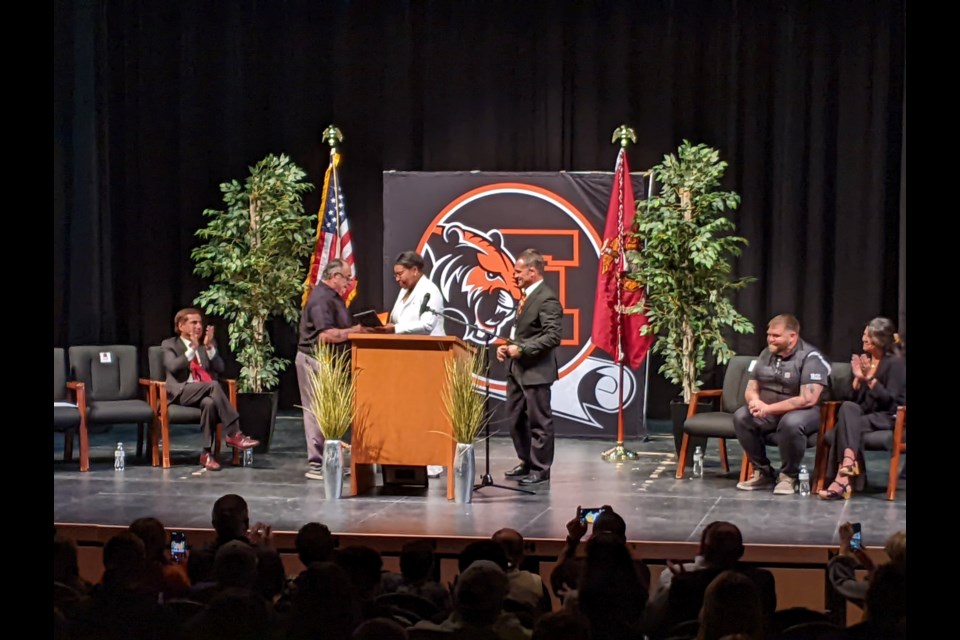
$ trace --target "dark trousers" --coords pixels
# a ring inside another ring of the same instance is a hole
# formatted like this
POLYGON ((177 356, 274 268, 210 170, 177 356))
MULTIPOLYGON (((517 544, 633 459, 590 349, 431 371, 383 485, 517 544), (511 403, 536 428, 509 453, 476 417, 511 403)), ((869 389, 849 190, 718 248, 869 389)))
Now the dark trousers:
POLYGON ((509 374, 507 380, 507 393, 505 406, 506 418, 512 426, 511 432, 517 456, 533 472, 537 472, 548 477, 554 456, 554 429, 551 405, 551 384, 522 386, 509 374))
POLYGON ((225 435, 229 437, 239 432, 239 415, 229 400, 220 383, 215 381, 185 383, 179 394, 170 401, 181 406, 196 407, 201 409, 201 425, 204 449, 213 447, 216 425, 220 422, 223 426, 225 435))
POLYGON ((830 447, 827 466, 827 479, 832 480, 831 473, 835 474, 843 462, 843 452, 848 448, 854 451, 862 473, 852 479, 855 490, 862 491, 866 485, 866 470, 862 447, 863 434, 879 430, 893 430, 896 417, 887 414, 875 413, 865 414, 859 404, 847 400, 839 407, 835 429, 827 433, 825 438, 830 447))
POLYGON ((748 406, 744 405, 734 413, 734 425, 737 438, 747 456, 755 467, 770 471, 770 462, 766 452, 766 435, 776 432, 781 461, 781 473, 796 478, 807 447, 807 436, 818 431, 820 423, 820 407, 796 410, 780 415, 756 418, 750 414, 748 406))

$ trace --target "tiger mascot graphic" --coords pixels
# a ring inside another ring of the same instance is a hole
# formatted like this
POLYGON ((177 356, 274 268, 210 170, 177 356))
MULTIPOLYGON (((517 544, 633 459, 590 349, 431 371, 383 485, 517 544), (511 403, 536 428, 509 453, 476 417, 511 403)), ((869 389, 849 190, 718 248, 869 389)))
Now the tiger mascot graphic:
POLYGON ((483 231, 454 222, 437 226, 422 251, 425 261, 433 266, 428 271, 432 280, 442 292, 444 299, 444 314, 459 319, 465 324, 446 322, 447 335, 459 335, 465 341, 481 345, 507 335, 516 315, 521 293, 513 278, 514 257, 506 247, 501 233, 496 230, 483 231))

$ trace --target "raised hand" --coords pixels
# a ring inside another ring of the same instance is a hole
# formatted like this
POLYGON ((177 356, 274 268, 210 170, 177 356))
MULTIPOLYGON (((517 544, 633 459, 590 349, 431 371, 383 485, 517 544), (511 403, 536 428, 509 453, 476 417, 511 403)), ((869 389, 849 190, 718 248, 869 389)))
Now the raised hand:
POLYGON ((860 356, 854 354, 851 358, 850 364, 852 373, 855 379, 860 379, 864 377, 864 373, 862 369, 862 365, 860 356))
POLYGON ((214 335, 214 325, 208 325, 205 331, 203 343, 204 347, 209 349, 215 346, 214 335))

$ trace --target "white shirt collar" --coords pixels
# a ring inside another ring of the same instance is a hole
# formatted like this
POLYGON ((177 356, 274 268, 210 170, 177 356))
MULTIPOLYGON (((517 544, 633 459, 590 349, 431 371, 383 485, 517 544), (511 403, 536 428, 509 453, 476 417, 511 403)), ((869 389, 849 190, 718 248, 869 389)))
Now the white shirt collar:
POLYGON ((524 297, 529 297, 536 288, 543 283, 543 279, 541 279, 528 286, 523 292, 524 297))

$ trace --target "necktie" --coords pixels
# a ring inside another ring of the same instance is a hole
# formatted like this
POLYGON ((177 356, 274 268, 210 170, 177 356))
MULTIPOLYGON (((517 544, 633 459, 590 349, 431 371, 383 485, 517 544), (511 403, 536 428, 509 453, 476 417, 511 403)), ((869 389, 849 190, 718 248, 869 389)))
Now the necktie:
POLYGON ((518 321, 522 312, 526 299, 525 293, 521 293, 521 297, 517 309, 517 314, 516 314, 518 321))
POLYGON ((212 377, 203 367, 200 362, 199 355, 196 355, 194 359, 190 363, 190 370, 195 382, 205 382, 212 381, 212 377))

